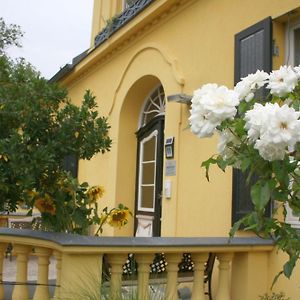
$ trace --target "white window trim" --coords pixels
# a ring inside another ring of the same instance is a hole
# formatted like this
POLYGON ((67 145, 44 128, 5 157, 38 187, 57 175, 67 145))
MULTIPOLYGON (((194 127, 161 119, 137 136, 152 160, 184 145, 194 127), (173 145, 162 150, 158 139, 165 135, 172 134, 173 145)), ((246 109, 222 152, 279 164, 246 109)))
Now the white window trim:
POLYGON ((300 229, 300 224, 299 217, 293 215, 292 212, 292 211, 288 204, 286 202, 285 206, 287 214, 286 215, 285 221, 286 223, 291 225, 294 228, 300 229))
POLYGON ((157 150, 157 144, 158 130, 154 130, 151 134, 142 140, 140 141, 140 145, 139 166, 139 170, 138 191, 138 209, 139 211, 150 212, 155 212, 155 198, 156 188, 155 184, 156 178, 156 167, 157 153, 156 148, 157 150), (154 169, 153 198, 153 208, 146 208, 141 206, 142 184, 142 178, 143 172, 142 165, 143 161, 142 160, 144 156, 144 143, 148 141, 155 136, 155 140, 154 165, 154 169))
MULTIPOLYGON (((144 115, 146 108, 151 100, 150 99, 153 94, 162 87, 161 84, 157 84, 159 85, 155 86, 147 96, 144 101, 142 105, 140 115, 138 121, 138 129, 142 127, 147 124, 143 124, 144 119, 144 115)), ((161 115, 164 115, 166 113, 161 113, 161 115)), ((163 104, 166 105, 166 103, 163 104)), ((165 99, 164 100, 165 102, 165 99)))
POLYGON ((300 28, 300 20, 298 20, 291 23, 287 23, 286 30, 285 49, 285 64, 288 65, 295 66, 294 57, 294 30, 300 28))

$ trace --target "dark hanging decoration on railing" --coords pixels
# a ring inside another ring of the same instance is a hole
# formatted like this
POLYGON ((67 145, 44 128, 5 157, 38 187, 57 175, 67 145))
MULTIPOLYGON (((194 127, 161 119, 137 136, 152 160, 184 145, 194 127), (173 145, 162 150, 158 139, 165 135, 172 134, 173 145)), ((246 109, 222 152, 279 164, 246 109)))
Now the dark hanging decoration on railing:
POLYGON ((150 4, 156 0, 138 0, 128 7, 120 14, 114 17, 110 20, 108 21, 107 25, 95 38, 95 44, 94 42, 95 47, 99 46, 101 44, 106 40, 114 33, 136 16, 150 4))

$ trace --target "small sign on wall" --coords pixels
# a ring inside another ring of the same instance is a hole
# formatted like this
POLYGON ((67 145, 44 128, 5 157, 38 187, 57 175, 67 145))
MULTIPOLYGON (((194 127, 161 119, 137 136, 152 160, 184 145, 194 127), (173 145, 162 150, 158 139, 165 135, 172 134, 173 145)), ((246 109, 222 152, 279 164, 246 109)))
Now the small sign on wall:
POLYGON ((165 163, 165 176, 175 176, 176 174, 176 161, 174 160, 166 160, 165 163))

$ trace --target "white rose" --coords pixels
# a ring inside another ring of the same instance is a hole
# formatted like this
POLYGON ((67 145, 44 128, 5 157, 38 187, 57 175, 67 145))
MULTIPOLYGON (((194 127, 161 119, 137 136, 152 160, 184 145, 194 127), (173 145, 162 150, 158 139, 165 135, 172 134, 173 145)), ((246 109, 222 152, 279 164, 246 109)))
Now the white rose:
POLYGON ((240 140, 233 134, 232 133, 229 129, 226 129, 218 133, 220 137, 217 147, 218 152, 223 158, 224 160, 229 159, 233 157, 234 153, 227 145, 230 143, 231 143, 234 145, 238 145, 240 144, 240 140))
POLYGON ((295 68, 294 66, 294 70, 299 80, 300 76, 300 66, 296 66, 295 68))
POLYGON ((271 161, 277 159, 283 159, 285 153, 294 149, 296 143, 300 141, 300 120, 297 119, 300 117, 300 112, 295 111, 294 109, 285 104, 281 107, 277 104, 267 103, 264 106, 256 103, 253 109, 249 111, 245 114, 245 120, 246 122, 245 127, 247 131, 249 142, 255 143, 254 148, 256 148, 264 159, 271 161))
POLYGON ((242 78, 242 80, 236 84, 235 88, 234 89, 239 95, 239 99, 240 101, 244 99, 247 103, 248 102, 253 99, 254 95, 254 92, 265 85, 269 76, 269 74, 263 71, 257 70, 255 74, 250 74, 246 77, 242 78))
POLYGON ((264 130, 264 132, 262 132, 261 139, 264 139, 271 143, 278 144, 284 143, 289 147, 293 148, 296 142, 300 140, 300 122, 298 119, 300 115, 300 112, 295 111, 294 109, 285 104, 281 107, 275 102, 273 113, 269 116, 268 121, 268 126, 264 130))
POLYGON ((245 127, 247 131, 247 135, 250 142, 255 142, 260 136, 262 131, 267 125, 267 121, 270 114, 273 108, 273 106, 268 103, 264 106, 262 104, 256 103, 255 104, 252 110, 247 111, 244 118, 246 122, 245 127))
POLYGON ((257 140, 257 141, 254 146, 254 148, 258 150, 261 157, 266 160, 270 161, 279 160, 283 160, 286 152, 286 145, 284 144, 280 144, 268 143, 267 141, 263 140, 257 140))
POLYGON ((269 79, 269 83, 266 87, 270 89, 270 93, 277 96, 282 97, 286 95, 287 93, 292 92, 297 84, 298 80, 298 76, 293 69, 289 66, 281 66, 279 70, 273 71, 270 75, 269 79))
POLYGON ((192 100, 191 110, 190 111, 191 115, 189 119, 191 128, 191 131, 200 137, 207 137, 212 135, 217 126, 221 124, 225 119, 232 118, 236 115, 237 110, 236 107, 239 103, 238 94, 232 90, 230 90, 224 86, 220 86, 220 87, 215 84, 206 84, 199 89, 195 91, 192 100))

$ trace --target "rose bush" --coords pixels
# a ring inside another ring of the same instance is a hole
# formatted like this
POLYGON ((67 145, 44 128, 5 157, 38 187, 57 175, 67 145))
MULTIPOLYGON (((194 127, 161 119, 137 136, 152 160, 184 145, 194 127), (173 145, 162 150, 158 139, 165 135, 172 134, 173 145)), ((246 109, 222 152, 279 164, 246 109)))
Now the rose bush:
POLYGON ((300 214, 300 170, 299 166, 300 150, 300 67, 281 66, 279 70, 275 70, 269 74, 259 70, 254 74, 250 74, 244 78, 232 89, 214 84, 206 84, 194 92, 192 100, 190 121, 191 131, 199 137, 211 137, 216 131, 221 136, 218 145, 218 153, 203 162, 202 166, 206 168, 206 176, 209 181, 209 169, 211 164, 216 164, 224 171, 229 166, 239 168, 247 177, 247 182, 251 182, 252 177, 258 178, 251 187, 251 197, 254 207, 253 211, 234 224, 230 232, 231 237, 243 225, 244 230, 250 230, 265 238, 272 238, 278 247, 289 255, 289 259, 284 266, 281 273, 290 278, 293 269, 300 254, 300 239, 295 229, 285 222, 286 206, 290 207, 294 215, 300 214), (276 207, 281 207, 283 218, 279 218, 281 214, 273 211, 273 217, 265 217, 265 210, 270 201, 277 201, 276 207))

